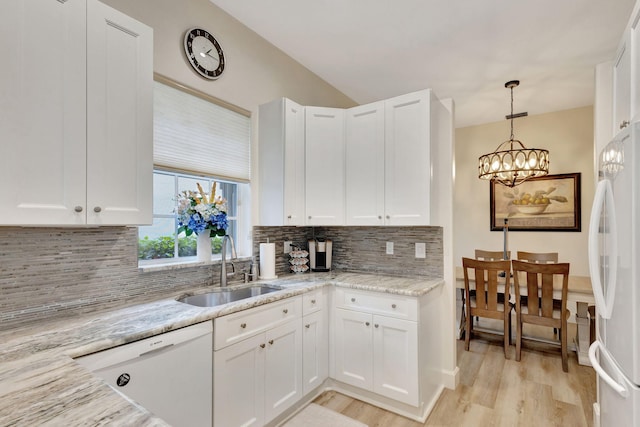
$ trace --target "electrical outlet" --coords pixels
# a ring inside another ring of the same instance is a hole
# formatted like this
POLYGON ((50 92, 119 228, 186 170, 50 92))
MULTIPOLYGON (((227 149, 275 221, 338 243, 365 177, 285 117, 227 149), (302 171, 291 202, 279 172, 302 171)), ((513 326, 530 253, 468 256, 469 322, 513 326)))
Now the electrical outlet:
POLYGON ((394 243, 392 242, 386 242, 386 254, 391 255, 395 254, 394 253, 394 243))
POLYGON ((415 243, 415 257, 418 258, 426 258, 426 243, 415 243))
POLYGON ((285 254, 289 254, 291 251, 291 249, 292 241, 284 241, 284 252, 285 254))

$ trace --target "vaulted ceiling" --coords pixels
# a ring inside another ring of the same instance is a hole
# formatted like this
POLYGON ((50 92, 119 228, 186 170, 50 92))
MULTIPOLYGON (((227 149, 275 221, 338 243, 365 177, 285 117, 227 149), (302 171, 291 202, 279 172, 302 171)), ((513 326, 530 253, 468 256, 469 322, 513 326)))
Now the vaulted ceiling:
POLYGON ((500 121, 509 113, 509 91, 503 86, 506 81, 517 79, 522 82, 514 92, 514 111, 536 114, 592 105, 594 95, 594 68, 596 64, 614 59, 618 43, 633 7, 634 0, 317 0, 210 0, 215 4, 358 103, 362 104, 425 88, 432 88, 440 98, 453 98, 456 104, 456 127, 500 121))

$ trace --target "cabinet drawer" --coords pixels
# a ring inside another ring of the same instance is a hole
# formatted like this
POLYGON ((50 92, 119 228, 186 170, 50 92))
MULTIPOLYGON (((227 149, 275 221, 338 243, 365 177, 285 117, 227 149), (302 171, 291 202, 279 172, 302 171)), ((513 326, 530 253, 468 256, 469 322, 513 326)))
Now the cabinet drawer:
POLYGON ((320 288, 302 295, 303 301, 303 315, 306 315, 324 309, 326 302, 325 292, 324 288, 320 288))
POLYGON ((418 321, 417 299, 412 297, 391 294, 380 292, 371 292, 341 288, 335 288, 335 303, 336 307, 389 316, 404 319, 418 321))
POLYGON ((214 350, 218 350, 234 343, 238 342, 293 319, 301 317, 302 307, 302 301, 301 297, 294 297, 250 309, 214 319, 214 350))

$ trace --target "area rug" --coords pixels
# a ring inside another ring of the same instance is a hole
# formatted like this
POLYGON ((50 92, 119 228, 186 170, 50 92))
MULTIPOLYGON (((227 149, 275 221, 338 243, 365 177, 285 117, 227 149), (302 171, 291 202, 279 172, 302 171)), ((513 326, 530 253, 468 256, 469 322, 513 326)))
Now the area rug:
POLYGON ((368 427, 367 425, 348 417, 313 403, 311 403, 291 419, 280 427, 368 427))

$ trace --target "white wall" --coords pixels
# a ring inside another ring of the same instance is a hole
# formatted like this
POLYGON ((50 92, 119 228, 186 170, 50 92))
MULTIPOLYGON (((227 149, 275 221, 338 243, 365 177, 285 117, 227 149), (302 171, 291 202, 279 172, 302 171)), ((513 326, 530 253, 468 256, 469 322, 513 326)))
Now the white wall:
MULTIPOLYGON (((581 206, 582 232, 509 232, 509 248, 514 256, 516 251, 545 252, 558 252, 561 261, 571 263, 571 275, 589 276, 587 256, 587 231, 594 190, 593 155, 593 107, 585 107, 574 109, 514 119, 514 134, 527 148, 544 148, 550 151, 550 174, 581 172, 582 195, 581 206)), ((457 129, 455 151, 456 175, 454 191, 454 263, 461 267, 461 257, 474 257, 474 249, 503 250, 503 232, 490 230, 489 182, 477 178, 477 162, 480 155, 493 151, 502 142, 509 139, 509 121, 505 121, 457 129)))

